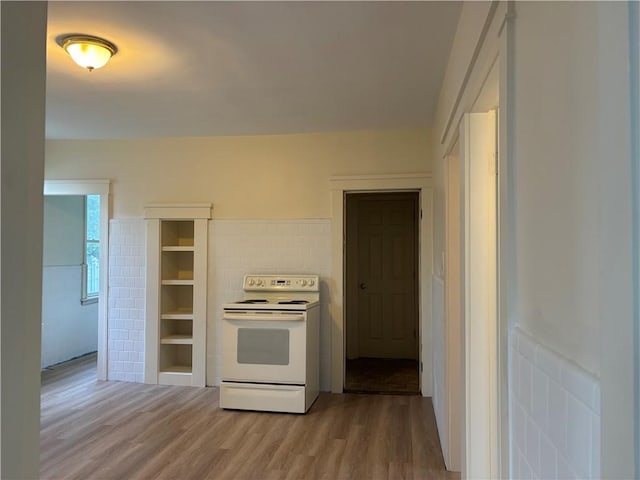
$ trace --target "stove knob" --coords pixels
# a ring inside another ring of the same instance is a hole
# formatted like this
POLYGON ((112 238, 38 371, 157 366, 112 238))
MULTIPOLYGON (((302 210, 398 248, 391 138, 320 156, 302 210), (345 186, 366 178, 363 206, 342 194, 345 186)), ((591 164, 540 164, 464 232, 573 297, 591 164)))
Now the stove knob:
POLYGON ((249 279, 248 284, 249 286, 253 286, 255 283, 254 279, 249 279))
POLYGON ((307 285, 307 281, 303 279, 301 282, 301 284, 303 287, 307 285))
POLYGON ((263 285, 263 281, 261 279, 257 279, 256 281, 256 285, 258 286, 262 286, 263 285))
POLYGON ((315 280, 309 280, 309 286, 313 286, 315 282, 313 281, 315 280))

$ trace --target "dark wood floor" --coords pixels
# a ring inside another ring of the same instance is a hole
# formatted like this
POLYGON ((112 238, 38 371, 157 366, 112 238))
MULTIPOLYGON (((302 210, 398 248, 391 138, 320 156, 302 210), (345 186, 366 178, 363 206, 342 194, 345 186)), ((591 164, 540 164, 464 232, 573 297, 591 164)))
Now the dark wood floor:
POLYGON ((345 390, 352 392, 408 394, 420 394, 419 375, 419 364, 417 360, 399 359, 361 358, 346 361, 345 390))
POLYGON ((218 408, 218 388, 175 387, 96 381, 95 356, 88 356, 44 371, 42 378, 41 475, 42 479, 244 479, 459 479, 459 474, 445 472, 430 399, 417 396, 322 394, 306 415, 227 411, 218 408))

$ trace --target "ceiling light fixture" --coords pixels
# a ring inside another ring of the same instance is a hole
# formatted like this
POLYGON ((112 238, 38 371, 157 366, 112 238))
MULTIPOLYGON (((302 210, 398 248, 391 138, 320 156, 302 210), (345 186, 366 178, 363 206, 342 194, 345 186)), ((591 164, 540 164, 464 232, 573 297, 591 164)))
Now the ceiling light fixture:
POLYGON ((87 35, 69 35, 60 38, 59 43, 61 47, 65 50, 78 65, 91 71, 103 67, 118 50, 116 46, 107 40, 98 37, 87 35))

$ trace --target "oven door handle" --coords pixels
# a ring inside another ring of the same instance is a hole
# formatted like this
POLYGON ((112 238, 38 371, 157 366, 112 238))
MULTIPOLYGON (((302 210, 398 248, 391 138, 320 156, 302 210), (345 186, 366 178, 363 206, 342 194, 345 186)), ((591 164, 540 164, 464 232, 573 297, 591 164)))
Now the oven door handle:
POLYGON ((224 320, 239 321, 300 321, 304 320, 304 315, 300 314, 233 314, 225 313, 223 317, 224 320))

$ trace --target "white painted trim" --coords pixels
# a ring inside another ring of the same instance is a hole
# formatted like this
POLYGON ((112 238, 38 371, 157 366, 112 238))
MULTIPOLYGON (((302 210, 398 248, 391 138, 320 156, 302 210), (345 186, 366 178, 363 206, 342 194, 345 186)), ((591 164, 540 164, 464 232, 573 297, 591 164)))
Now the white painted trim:
POLYGON ((222 224, 226 223, 233 224, 240 222, 248 224, 264 224, 265 222, 283 224, 324 224, 330 218, 292 218, 281 219, 275 218, 266 218, 264 219, 216 219, 214 220, 216 224, 222 224))
POLYGON ((447 116, 447 122, 440 135, 440 143, 445 146, 447 152, 455 144, 461 123, 463 115, 471 111, 474 104, 490 71, 494 64, 499 53, 500 43, 500 32, 502 32, 505 18, 511 18, 507 8, 510 2, 494 1, 488 12, 482 32, 475 47, 472 58, 467 68, 464 79, 459 89, 456 99, 447 116))
POLYGON ((160 218, 164 220, 176 220, 183 219, 187 220, 202 219, 208 219, 212 218, 212 203, 181 203, 177 204, 150 204, 145 207, 145 219, 160 218))
POLYGON ((44 195, 108 195, 110 192, 110 180, 104 179, 95 179, 91 180, 45 180, 44 187, 44 195))
POLYGON ((509 2, 499 33, 499 108, 497 112, 497 189, 496 193, 497 249, 496 263, 497 277, 497 336, 496 340, 497 384, 497 410, 498 473, 500 478, 509 478, 511 461, 510 454, 509 370, 509 319, 508 312, 511 292, 515 287, 515 262, 507 249, 509 245, 514 245, 515 233, 511 232, 515 227, 515 220, 510 217, 514 213, 511 189, 511 176, 510 159, 512 158, 513 126, 509 121, 513 117, 512 112, 513 103, 511 97, 513 90, 512 73, 513 63, 511 59, 513 52, 513 23, 515 16, 512 2, 509 2))
POLYGON ((448 470, 461 471, 463 452, 464 432, 462 428, 464 417, 461 398, 464 392, 463 385, 463 355, 464 351, 462 322, 463 318, 462 267, 463 255, 461 233, 461 186, 460 147, 457 141, 444 161, 445 197, 444 195, 445 217, 444 312, 445 370, 445 396, 446 400, 444 426, 446 432, 441 432, 441 444, 447 443, 445 461, 448 470), (443 433, 447 436, 443 440, 443 433))
POLYGON ((365 174, 361 175, 345 176, 333 176, 329 177, 329 181, 334 185, 349 187, 358 181, 371 182, 371 181, 380 180, 384 182, 389 182, 395 180, 401 180, 399 181, 407 180, 411 182, 417 178, 431 178, 431 174, 419 173, 408 173, 406 174, 392 174, 386 175, 382 174, 376 175, 369 175, 365 174))
POLYGON ((345 346, 344 329, 344 223, 345 193, 352 192, 398 191, 411 190, 420 192, 420 204, 423 216, 420 222, 420 318, 421 360, 423 364, 421 379, 421 391, 424 396, 432 396, 431 312, 432 244, 433 240, 432 223, 432 203, 433 191, 431 175, 426 173, 411 174, 342 176, 329 178, 332 202, 332 280, 330 288, 332 302, 330 308, 332 318, 331 339, 331 390, 335 393, 342 393, 344 384, 345 346))
POLYGON ((485 113, 465 114, 461 130, 461 174, 463 193, 463 225, 464 257, 463 261, 464 321, 463 335, 465 348, 464 369, 465 392, 464 396, 466 448, 462 474, 464 478, 498 478, 497 382, 497 279, 496 264, 497 246, 495 152, 495 111, 485 113))
MULTIPOLYGON (((508 240, 513 224, 509 215, 514 211, 509 203, 510 187, 509 173, 508 169, 512 139, 508 118, 513 104, 508 96, 512 94, 513 87, 510 82, 512 65, 509 60, 513 52, 513 26, 514 10, 512 1, 494 1, 488 10, 481 32, 477 40, 474 50, 455 98, 446 114, 446 122, 440 133, 440 142, 444 148, 444 158, 449 155, 457 142, 462 143, 459 134, 465 114, 471 111, 495 62, 499 62, 499 149, 498 168, 499 172, 497 189, 498 201, 497 269, 499 273, 497 297, 496 363, 497 379, 494 394, 500 409, 498 418, 497 437, 495 449, 498 454, 496 475, 500 478, 509 478, 510 461, 509 454, 510 442, 508 404, 508 315, 507 304, 509 300, 507 296, 514 286, 507 283, 514 278, 510 271, 515 267, 514 262, 509 262, 508 240)), ((466 450, 479 447, 467 442, 466 450)))
MULTIPOLYGON (((162 304, 162 241, 162 221, 187 220, 186 216, 194 211, 193 204, 182 204, 182 207, 170 206, 168 210, 169 218, 146 218, 146 299, 145 322, 145 355, 144 382, 150 384, 178 385, 204 387, 206 383, 206 370, 207 366, 206 347, 207 317, 208 238, 208 218, 188 218, 193 224, 193 248, 192 317, 190 321, 192 326, 192 356, 191 373, 177 374, 160 371, 161 366, 162 304)), ((205 210, 211 212, 211 203, 199 208, 203 214, 205 210)), ((157 209, 153 212, 168 211, 163 209, 157 209)))
POLYGON ((464 108, 460 108, 463 103, 463 99, 467 91, 469 91, 468 85, 479 59, 481 59, 481 53, 490 29, 494 24, 493 20, 497 9, 501 2, 494 0, 487 14, 483 27, 461 84, 458 93, 449 113, 446 123, 440 138, 440 143, 444 144, 451 132, 457 130, 456 126, 459 124, 464 108))
POLYGON ((160 249, 161 227, 159 218, 146 219, 146 267, 145 330, 145 342, 144 383, 151 384, 158 384, 159 357, 159 341, 160 335, 159 331, 160 301, 160 249))
POLYGON ((199 218, 194 220, 194 243, 195 247, 194 256, 193 316, 192 374, 191 385, 203 387, 206 385, 206 372, 207 364, 206 357, 207 319, 207 305, 208 289, 207 285, 208 261, 208 244, 209 236, 207 219, 199 218))
POLYGON ((108 372, 108 293, 109 225, 110 181, 105 179, 98 179, 94 180, 44 180, 44 195, 100 195, 100 290, 98 298, 98 330, 97 379, 102 380, 107 380, 108 372))

